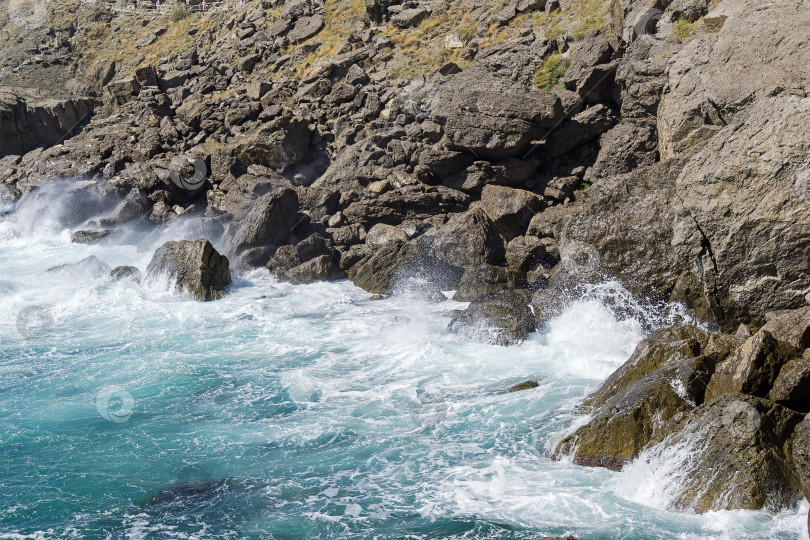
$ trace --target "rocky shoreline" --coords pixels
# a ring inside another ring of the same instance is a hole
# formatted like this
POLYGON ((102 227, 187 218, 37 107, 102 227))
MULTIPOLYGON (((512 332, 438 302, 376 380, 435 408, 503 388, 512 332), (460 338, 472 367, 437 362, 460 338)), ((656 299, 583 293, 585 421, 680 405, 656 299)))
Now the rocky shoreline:
MULTIPOLYGON (((191 217, 207 231, 207 240, 171 242, 158 250, 143 279, 169 280, 199 300, 214 300, 224 294, 232 274, 263 266, 281 279, 298 284, 347 278, 373 295, 407 291, 441 302, 447 289, 470 306, 454 313, 447 329, 473 339, 503 345, 517 344, 556 315, 588 285, 615 279, 648 304, 686 306, 684 325, 656 330, 582 406, 590 420, 561 441, 553 457, 615 469, 669 447, 689 448, 691 459, 673 510, 783 509, 810 493, 810 429, 804 417, 810 410, 810 179, 810 55, 796 27, 810 27, 810 16, 800 6, 783 2, 676 0, 668 2, 514 0, 495 7, 482 3, 287 0, 264 0, 229 11, 146 18, 99 6, 90 18, 50 8, 40 26, 3 25, 8 42, 0 72, 0 199, 7 205, 57 179, 71 181, 63 224, 81 244, 107 241, 128 228, 156 228, 191 217), (88 38, 101 39, 115 54, 98 56, 86 46, 88 38), (426 50, 423 64, 414 66, 418 45, 426 50), (116 209, 102 220, 94 217, 112 205, 116 209)), ((119 267, 112 274, 140 280, 133 270, 119 267)))

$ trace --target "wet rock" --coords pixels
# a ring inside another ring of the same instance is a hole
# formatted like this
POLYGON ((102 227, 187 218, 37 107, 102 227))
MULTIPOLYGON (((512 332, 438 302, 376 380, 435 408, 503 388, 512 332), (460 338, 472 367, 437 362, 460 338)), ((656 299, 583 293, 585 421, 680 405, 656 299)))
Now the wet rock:
POLYGON ((763 397, 767 396, 784 364, 799 355, 798 351, 788 343, 777 341, 767 330, 760 330, 746 341, 733 355, 719 364, 706 390, 706 399, 710 400, 726 393, 743 393, 763 397))
POLYGON ((667 420, 678 414, 692 409, 701 399, 708 379, 715 364, 709 357, 702 356, 697 358, 668 361, 666 366, 632 382, 628 381, 614 394, 600 403, 600 407, 596 408, 589 422, 559 444, 553 456, 572 454, 574 462, 580 465, 604 467, 620 471, 626 463, 636 458, 652 438, 663 432, 667 420))
POLYGON ((505 290, 527 288, 526 276, 524 272, 514 268, 488 265, 481 265, 466 268, 462 276, 452 300, 463 302, 470 302, 483 295, 499 292, 505 290))
POLYGON ((685 326, 658 330, 639 344, 631 358, 605 381, 583 404, 583 410, 592 414, 591 419, 574 433, 561 441, 553 456, 572 455, 575 463, 587 466, 598 466, 619 470, 638 455, 651 439, 660 433, 667 420, 702 403, 705 389, 718 359, 701 350, 709 345, 709 334, 693 326, 685 326))
POLYGON ((110 277, 115 281, 130 280, 140 284, 141 278, 141 273, 138 268, 131 266, 117 266, 110 271, 110 277))
POLYGON ((86 244, 98 244, 105 240, 114 236, 114 231, 110 230, 88 230, 86 231, 77 231, 71 235, 71 240, 73 243, 86 244))
POLYGON ((54 273, 67 274, 83 279, 98 278, 110 274, 110 267, 95 256, 92 255, 75 263, 68 263, 48 268, 45 272, 54 273))
POLYGON ((516 291, 504 291, 482 296, 473 301, 467 309, 455 312, 447 330, 465 336, 470 339, 492 344, 507 346, 519 343, 527 338, 529 334, 535 330, 534 318, 527 304, 528 298, 527 293, 516 291))
MULTIPOLYGON (((236 256, 252 248, 269 249, 273 246, 278 246, 286 241, 296 220, 298 209, 298 198, 295 190, 288 188, 278 188, 256 200, 252 205, 250 210, 241 222, 231 226, 234 231, 230 239, 230 249, 236 256)), ((265 264, 268 256, 254 258, 254 264, 265 264)))
POLYGON ((671 420, 641 456, 657 467, 665 467, 676 474, 675 486, 676 494, 670 504, 672 510, 699 512, 736 509, 755 510, 765 509, 773 512, 792 507, 801 497, 800 479, 791 464, 788 442, 796 425, 802 420, 802 416, 768 400, 740 394, 725 394, 671 420))
POLYGON ((288 245, 278 248, 267 264, 267 268, 282 280, 297 284, 312 283, 318 281, 330 281, 345 278, 345 274, 339 267, 340 255, 330 244, 327 239, 314 233, 294 246, 288 245))
POLYGON ((193 241, 171 241, 164 244, 156 250, 147 268, 145 280, 155 283, 162 283, 167 279, 171 287, 190 295, 194 300, 207 301, 215 300, 227 294, 225 289, 231 282, 228 258, 219 254, 207 240, 200 239, 193 241))
POLYGON ((524 382, 516 384, 512 386, 508 390, 508 392, 515 392, 527 390, 539 387, 539 383, 534 380, 529 380, 524 382))

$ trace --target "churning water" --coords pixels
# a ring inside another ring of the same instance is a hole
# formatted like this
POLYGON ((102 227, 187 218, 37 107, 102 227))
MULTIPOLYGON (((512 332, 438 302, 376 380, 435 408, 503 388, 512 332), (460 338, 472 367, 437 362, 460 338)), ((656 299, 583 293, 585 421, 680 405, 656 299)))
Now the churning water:
POLYGON ((520 346, 507 348, 477 344, 446 332, 450 311, 462 305, 451 301, 435 304, 407 296, 375 301, 348 282, 292 287, 259 270, 238 277, 224 300, 203 304, 163 291, 95 276, 92 271, 45 273, 46 268, 94 255, 111 266, 129 264, 144 271, 155 248, 166 240, 200 236, 192 222, 180 223, 158 235, 122 237, 106 246, 71 245, 70 230, 59 225, 57 199, 29 199, 0 222, 0 332, 0 538, 520 538, 572 534, 584 538, 806 538, 807 503, 777 516, 762 512, 717 512, 697 516, 666 512, 666 489, 635 467, 619 473, 549 459, 550 450, 577 424, 576 404, 627 359, 649 325, 643 314, 621 321, 602 299, 628 301, 614 283, 571 305, 560 317, 520 346), (539 388, 510 394, 504 390, 527 379, 539 380, 539 388))

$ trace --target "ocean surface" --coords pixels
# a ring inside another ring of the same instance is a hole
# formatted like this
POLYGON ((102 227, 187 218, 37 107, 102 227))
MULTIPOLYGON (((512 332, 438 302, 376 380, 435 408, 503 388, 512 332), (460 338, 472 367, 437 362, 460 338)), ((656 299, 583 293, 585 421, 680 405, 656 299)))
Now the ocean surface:
POLYGON ((430 303, 408 294, 377 301, 348 282, 295 286, 279 282, 262 269, 237 276, 226 299, 208 303, 194 302, 158 286, 146 286, 85 272, 44 272, 48 268, 94 255, 112 267, 131 264, 144 272, 154 250, 164 241, 207 235, 192 220, 180 221, 160 233, 131 233, 105 246, 72 245, 69 234, 82 226, 67 219, 59 194, 25 198, 0 218, 0 466, 0 538, 431 538, 502 539, 574 534, 585 540, 661 538, 806 539, 808 502, 779 514, 739 511, 692 515, 667 512, 667 481, 633 465, 619 473, 550 459, 555 444, 583 421, 575 406, 631 354, 636 344, 662 320, 636 302, 615 282, 596 287, 522 345, 508 348, 478 344, 446 332, 450 311, 465 306, 455 302, 430 303), (511 385, 531 379, 539 382, 537 389, 506 393, 511 385))

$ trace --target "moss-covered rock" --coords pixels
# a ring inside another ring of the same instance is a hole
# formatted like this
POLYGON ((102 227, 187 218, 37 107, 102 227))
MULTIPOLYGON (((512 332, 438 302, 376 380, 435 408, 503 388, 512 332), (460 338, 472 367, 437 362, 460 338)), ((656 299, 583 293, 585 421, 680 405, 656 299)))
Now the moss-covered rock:
POLYGON ((692 409, 701 398, 715 362, 709 357, 677 359, 678 352, 674 352, 666 366, 632 381, 621 381, 621 388, 604 400, 600 399, 600 405, 589 422, 559 444, 555 452, 555 458, 565 454, 572 454, 575 463, 587 466, 599 466, 617 470, 636 457, 652 438, 660 434, 667 420, 682 412, 692 409))
POLYGON ((795 427, 802 419, 801 415, 771 401, 751 396, 727 393, 692 410, 673 418, 650 443, 642 457, 654 466, 667 468, 675 473, 671 479, 676 493, 670 505, 672 510, 701 512, 738 509, 755 510, 764 509, 775 511, 791 507, 801 498, 800 480, 792 464, 789 441, 795 427))

